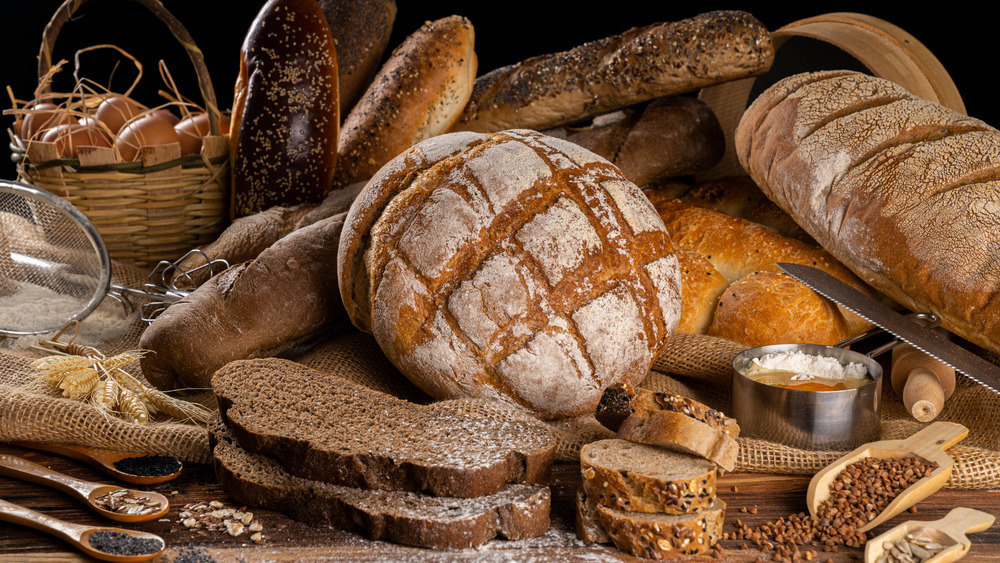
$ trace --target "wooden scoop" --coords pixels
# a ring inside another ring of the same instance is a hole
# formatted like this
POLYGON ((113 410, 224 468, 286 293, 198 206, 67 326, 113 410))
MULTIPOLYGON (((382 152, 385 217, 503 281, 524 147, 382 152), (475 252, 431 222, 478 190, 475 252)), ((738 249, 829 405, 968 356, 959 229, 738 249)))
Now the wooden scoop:
POLYGON ((966 537, 966 533, 980 532, 989 528, 995 521, 994 516, 984 512, 962 507, 954 509, 943 518, 935 521, 908 521, 895 527, 867 542, 865 550, 865 563, 875 563, 886 553, 886 543, 892 544, 912 534, 930 537, 944 548, 936 554, 922 563, 944 563, 956 561, 965 555, 971 547, 971 543, 966 537))
POLYGON ((110 509, 108 504, 100 502, 99 498, 106 494, 121 491, 130 491, 120 487, 81 480, 47 468, 41 465, 16 456, 0 454, 0 474, 52 487, 62 491, 81 500, 96 512, 110 519, 122 522, 141 522, 153 520, 166 514, 169 509, 169 501, 165 496, 154 492, 131 491, 134 497, 146 498, 150 505, 159 505, 155 509, 145 513, 127 513, 110 509))
POLYGON ((919 457, 926 462, 938 462, 938 467, 929 476, 922 478, 901 492, 881 513, 857 531, 866 531, 888 520, 943 487, 952 474, 953 460, 944 451, 967 436, 969 430, 960 424, 939 421, 931 424, 908 438, 901 440, 882 440, 862 445, 814 475, 807 490, 807 505, 811 515, 816 516, 821 503, 829 498, 832 484, 838 474, 850 464, 871 457, 882 459, 909 456, 919 457))
POLYGON ((120 451, 69 444, 23 441, 8 442, 16 446, 50 452, 87 463, 124 482, 140 485, 150 485, 163 483, 174 479, 180 475, 183 466, 179 460, 177 461, 178 469, 174 472, 164 475, 140 475, 124 472, 118 469, 115 464, 122 460, 130 458, 138 458, 150 455, 141 453, 120 451))
POLYGON ((915 348, 907 343, 901 343, 892 349, 891 372, 891 381, 894 391, 902 400, 906 408, 917 421, 928 422, 939 416, 945 401, 953 394, 955 387, 955 370, 949 366, 915 348))
POLYGON ((81 525, 60 520, 4 500, 0 500, 0 520, 31 527, 63 539, 91 557, 105 561, 125 563, 135 563, 149 560, 161 554, 165 548, 165 543, 161 537, 150 533, 109 527, 81 525), (91 544, 91 535, 101 531, 126 534, 140 540, 151 540, 158 543, 159 549, 151 549, 152 552, 139 555, 120 555, 99 550, 91 544))

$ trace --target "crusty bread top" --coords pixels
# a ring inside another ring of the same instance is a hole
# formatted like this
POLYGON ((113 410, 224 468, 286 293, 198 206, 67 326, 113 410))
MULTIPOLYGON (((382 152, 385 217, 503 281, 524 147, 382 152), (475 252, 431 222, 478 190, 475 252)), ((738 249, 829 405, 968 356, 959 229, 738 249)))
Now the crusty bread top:
POLYGON ((1000 131, 980 121, 914 96, 895 83, 856 72, 830 71, 792 75, 766 90, 747 109, 734 135, 740 161, 766 194, 792 216, 820 244, 867 283, 911 310, 938 314, 942 326, 975 343, 997 352, 1000 346, 1000 262, 995 257, 1000 238, 1000 131))
POLYGON ((417 405, 333 376, 323 374, 290 361, 271 358, 232 362, 215 373, 212 383, 222 416, 244 449, 278 458, 290 473, 307 478, 358 487, 423 490, 436 495, 470 497, 496 492, 509 482, 537 482, 545 479, 556 448, 548 429, 524 414, 498 406, 489 416, 444 403, 417 405))
POLYGON ((548 419, 591 412, 608 384, 640 381, 676 326, 680 311, 679 271, 670 240, 649 200, 610 163, 577 145, 527 130, 487 134, 462 132, 438 136, 413 147, 382 168, 359 196, 349 212, 339 254, 340 287, 349 315, 360 329, 371 332, 398 369, 433 397, 479 396, 513 401, 548 419))
POLYGON ((742 78, 765 72, 773 61, 774 51, 769 32, 762 23, 744 11, 713 11, 675 22, 659 23, 629 30, 621 34, 583 44, 568 51, 534 57, 521 62, 494 70, 477 78, 471 98, 455 129, 488 132, 514 128, 544 129, 570 123, 658 97, 694 91, 711 84, 742 78))

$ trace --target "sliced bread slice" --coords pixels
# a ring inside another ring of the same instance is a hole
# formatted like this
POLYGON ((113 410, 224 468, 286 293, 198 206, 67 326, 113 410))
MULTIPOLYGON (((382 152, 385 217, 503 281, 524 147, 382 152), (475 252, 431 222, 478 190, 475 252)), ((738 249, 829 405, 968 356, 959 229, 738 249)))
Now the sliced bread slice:
POLYGON ((735 420, 718 411, 692 399, 674 394, 622 387, 616 387, 605 392, 595 415, 601 423, 617 432, 617 437, 635 442, 659 446, 704 457, 714 462, 727 471, 731 471, 735 466, 739 448, 736 442, 740 429, 735 420))
POLYGON ((695 513, 679 514, 645 513, 615 509, 598 504, 579 489, 576 500, 576 528, 579 539, 588 543, 612 543, 619 549, 636 556, 652 559, 685 559, 705 553, 715 545, 722 536, 726 503, 718 498, 709 508, 695 513))
POLYGON ((509 482, 544 483, 548 478, 556 447, 551 431, 542 423, 510 407, 499 407, 495 401, 477 408, 467 401, 446 401, 420 406, 287 360, 268 358, 231 362, 213 375, 213 387, 222 417, 243 450, 275 457, 290 474, 308 479, 359 488, 421 491, 440 496, 475 497, 496 493, 509 482))
POLYGON ((407 491, 364 490, 304 479, 290 474, 275 459, 243 450, 217 414, 208 427, 216 474, 222 487, 232 498, 249 506, 280 511, 297 520, 314 525, 329 525, 363 533, 373 539, 435 549, 458 549, 476 547, 497 536, 513 539, 526 539, 544 534, 549 527, 551 494, 548 487, 540 485, 510 484, 497 493, 474 499, 438 497, 407 491))
POLYGON ((589 498, 604 506, 630 511, 680 514, 696 512, 710 507, 716 499, 717 464, 704 458, 659 447, 617 439, 606 439, 585 444, 580 450, 582 479, 582 488, 589 498))

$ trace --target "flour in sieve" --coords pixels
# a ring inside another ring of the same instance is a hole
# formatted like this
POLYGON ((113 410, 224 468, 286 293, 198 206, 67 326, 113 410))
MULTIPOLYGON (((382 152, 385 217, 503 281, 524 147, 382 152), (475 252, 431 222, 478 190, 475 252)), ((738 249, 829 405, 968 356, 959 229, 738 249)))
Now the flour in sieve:
MULTIPOLYGON (((32 327, 61 326, 68 322, 69 317, 82 309, 87 302, 78 298, 57 292, 45 287, 23 282, 12 282, 15 286, 14 292, 0 296, 0 310, 2 314, 4 328, 19 330, 32 327)), ((116 336, 130 324, 129 319, 118 302, 112 299, 105 299, 94 311, 80 322, 78 342, 90 345, 102 343, 116 336)), ((0 340, 0 347, 13 348, 25 348, 51 338, 58 329, 52 333, 0 340)))

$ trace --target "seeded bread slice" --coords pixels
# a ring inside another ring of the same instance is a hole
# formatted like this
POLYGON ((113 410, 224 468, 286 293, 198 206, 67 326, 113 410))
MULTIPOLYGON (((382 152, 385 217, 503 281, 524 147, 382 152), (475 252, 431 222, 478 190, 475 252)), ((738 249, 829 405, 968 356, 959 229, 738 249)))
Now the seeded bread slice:
POLYGON ((617 432, 618 438, 640 443, 659 446, 709 459, 729 472, 734 468, 739 448, 736 442, 740 429, 735 420, 718 411, 692 399, 669 393, 654 392, 646 389, 634 389, 624 386, 616 386, 605 391, 595 415, 603 425, 617 432))
POLYGON ((716 499, 712 506, 696 513, 676 515, 672 514, 648 513, 620 510, 600 505, 588 497, 582 489, 577 492, 576 507, 576 528, 579 539, 588 543, 614 543, 617 548, 636 556, 657 560, 689 558, 706 552, 716 544, 722 535, 726 503, 720 499, 716 499))
POLYGON ((289 473, 307 479, 360 488, 422 491, 439 496, 474 497, 497 493, 509 482, 546 483, 555 453, 555 442, 549 429, 533 418, 493 402, 470 403, 445 401, 428 405, 414 404, 331 375, 324 374, 288 360, 269 358, 231 362, 213 375, 213 387, 222 417, 240 445, 249 452, 276 457, 289 473))
POLYGON ((478 546, 497 536, 513 539, 525 539, 542 535, 549 528, 551 495, 548 487, 540 485, 511 484, 494 494, 473 499, 438 497, 407 491, 373 491, 340 486, 304 479, 290 474, 273 458, 244 451, 217 414, 208 427, 216 474, 223 489, 236 500, 249 506, 280 511, 295 519, 314 525, 329 525, 363 533, 372 539, 437 549, 460 549, 478 546))
POLYGON ((604 506, 630 511, 680 514, 696 512, 710 507, 716 499, 716 486, 717 466, 707 459, 662 448, 618 439, 605 439, 586 444, 581 449, 582 488, 589 498, 604 506))

